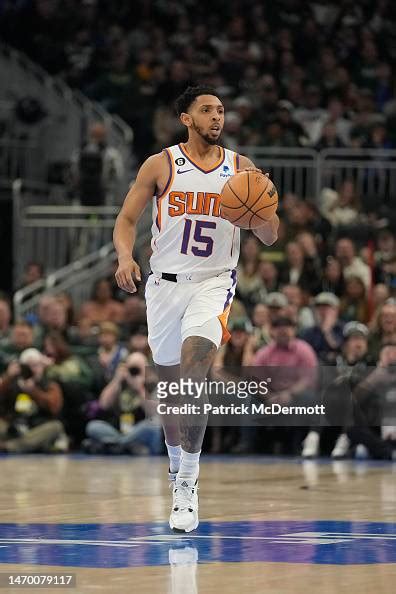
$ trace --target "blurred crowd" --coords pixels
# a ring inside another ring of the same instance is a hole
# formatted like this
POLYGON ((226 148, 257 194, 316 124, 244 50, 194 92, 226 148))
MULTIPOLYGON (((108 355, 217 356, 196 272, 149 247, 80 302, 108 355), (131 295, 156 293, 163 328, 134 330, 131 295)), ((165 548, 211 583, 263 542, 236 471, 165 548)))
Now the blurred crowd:
MULTIPOLYGON (((173 111, 173 100, 191 83, 213 84, 225 100, 226 114, 223 144, 231 149, 244 146, 340 148, 391 148, 396 146, 396 106, 394 66, 396 59, 396 5, 390 0, 339 0, 212 1, 112 0, 5 0, 0 3, 0 35, 7 42, 26 52, 32 59, 126 120, 134 129, 134 151, 139 162, 152 152, 183 139, 184 133, 173 111)), ((396 392, 396 215, 390 199, 381 206, 373 195, 360 195, 353 180, 345 178, 336 188, 324 188, 312 203, 293 194, 282 195, 278 243, 265 250, 252 234, 243 234, 236 295, 230 317, 231 341, 218 352, 214 373, 217 378, 247 366, 283 366, 297 370, 272 389, 277 403, 308 402, 318 390, 318 376, 330 368, 323 397, 339 411, 345 403, 353 404, 352 415, 335 416, 330 427, 269 428, 209 428, 203 447, 210 452, 255 452, 301 454, 309 458, 326 452, 338 458, 353 455, 390 459, 394 456, 396 429, 383 423, 382 402, 396 392), (299 368, 316 372, 300 375, 299 368)), ((143 281, 136 295, 121 294, 111 277, 97 281, 90 300, 79 305, 68 294, 42 295, 37 311, 17 320, 13 314, 10 295, 0 296, 0 450, 11 452, 84 450, 88 452, 155 454, 162 451, 161 430, 146 397, 156 388, 148 344, 143 281)), ((104 126, 92 125, 86 143, 73 154, 69 181, 73 193, 85 204, 106 204, 124 170, 120 154, 107 143, 104 126)), ((46 273, 42 264, 34 261, 27 266, 24 284, 30 284, 46 273)), ((139 254, 143 275, 147 279, 149 251, 139 254)))
POLYGON ((110 111, 118 114, 133 127, 135 134, 134 149, 139 161, 155 150, 171 144, 182 137, 183 131, 175 118, 172 106, 174 99, 190 83, 211 84, 219 90, 226 104, 225 144, 230 147, 249 145, 280 147, 310 146, 320 148, 347 147, 392 148, 396 143, 395 58, 396 7, 392 0, 339 0, 275 0, 268 2, 253 0, 183 2, 155 0, 150 1, 104 0, 6 0, 0 4, 0 34, 6 41, 24 51, 53 75, 59 75, 110 111))
MULTIPOLYGON (((327 428, 313 426, 312 421, 291 431, 280 428, 209 428, 204 449, 213 452, 271 452, 301 454, 309 458, 326 452, 340 458, 352 453, 388 459, 393 457, 396 429, 383 423, 380 400, 396 390, 396 235, 391 227, 373 228, 369 237, 351 239, 352 217, 347 226, 337 225, 336 208, 353 209, 342 200, 326 214, 294 195, 286 195, 281 205, 279 241, 267 249, 249 232, 243 233, 236 294, 230 316, 231 341, 219 350, 213 369, 215 379, 244 373, 242 368, 252 366, 289 368, 294 371, 272 385, 272 398, 279 403, 309 402, 324 390, 317 383, 319 374, 329 377, 323 396, 337 412, 327 428), (352 420, 342 412, 345 403, 362 403, 364 413, 354 411, 352 420), (365 418, 360 427, 356 414, 363 414, 365 418)), ((112 276, 96 281, 91 299, 81 304, 74 303, 68 294, 42 295, 36 312, 27 314, 23 320, 13 319, 10 302, 5 294, 0 300, 0 448, 9 451, 66 451, 81 448, 91 452, 161 453, 161 428, 146 395, 155 392, 156 379, 148 345, 143 280, 136 295, 120 292, 112 276)), ((25 284, 37 281, 45 272, 38 263, 32 262, 26 267, 25 284)), ((149 273, 148 253, 142 252, 139 259, 145 281, 149 273)))

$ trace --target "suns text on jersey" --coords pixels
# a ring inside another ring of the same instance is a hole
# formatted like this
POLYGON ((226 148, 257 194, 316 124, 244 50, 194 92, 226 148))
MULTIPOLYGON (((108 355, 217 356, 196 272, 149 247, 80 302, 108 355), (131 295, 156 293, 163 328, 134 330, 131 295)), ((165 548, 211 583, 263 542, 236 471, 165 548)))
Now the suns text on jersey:
POLYGON ((220 194, 211 192, 173 191, 169 193, 168 202, 168 212, 169 216, 174 217, 181 216, 185 214, 192 215, 208 215, 216 217, 221 217, 220 212, 221 198, 220 194))

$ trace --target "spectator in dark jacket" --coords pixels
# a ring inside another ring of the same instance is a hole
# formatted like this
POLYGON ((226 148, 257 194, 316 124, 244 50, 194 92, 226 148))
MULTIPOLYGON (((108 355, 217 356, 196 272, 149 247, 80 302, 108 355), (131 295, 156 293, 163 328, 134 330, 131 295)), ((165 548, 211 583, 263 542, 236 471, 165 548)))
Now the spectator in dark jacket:
POLYGON ((301 333, 301 337, 312 346, 321 362, 328 364, 334 364, 337 354, 339 354, 343 341, 343 337, 342 326, 338 320, 339 314, 339 300, 334 294, 325 292, 318 294, 314 301, 316 321, 316 325, 301 333))

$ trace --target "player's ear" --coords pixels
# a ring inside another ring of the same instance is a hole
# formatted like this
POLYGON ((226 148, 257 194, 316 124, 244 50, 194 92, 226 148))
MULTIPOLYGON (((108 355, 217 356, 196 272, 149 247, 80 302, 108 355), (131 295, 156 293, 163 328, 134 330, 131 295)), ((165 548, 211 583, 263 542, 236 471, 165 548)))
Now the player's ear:
POLYGON ((192 119, 190 114, 184 112, 180 114, 180 119, 183 125, 187 126, 185 127, 190 127, 192 123, 192 119))

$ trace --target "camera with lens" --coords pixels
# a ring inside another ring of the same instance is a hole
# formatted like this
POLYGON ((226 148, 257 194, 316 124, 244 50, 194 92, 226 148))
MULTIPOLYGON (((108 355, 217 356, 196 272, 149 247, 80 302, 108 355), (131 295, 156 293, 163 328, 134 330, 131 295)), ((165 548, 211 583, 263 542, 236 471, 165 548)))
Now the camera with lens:
POLYGON ((130 366, 129 368, 128 366, 128 371, 131 376, 136 376, 141 374, 141 368, 136 366, 130 366))
POLYGON ((20 366, 20 376, 23 380, 27 380, 32 378, 34 374, 30 366, 25 363, 21 363, 20 366))

